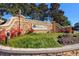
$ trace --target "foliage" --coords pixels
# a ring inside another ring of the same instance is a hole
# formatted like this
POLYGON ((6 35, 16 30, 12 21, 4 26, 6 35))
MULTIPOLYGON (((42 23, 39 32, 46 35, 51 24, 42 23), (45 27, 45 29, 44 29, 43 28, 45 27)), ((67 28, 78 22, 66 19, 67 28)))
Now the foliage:
POLYGON ((33 3, 9 3, 5 4, 7 3, 2 4, 1 2, 0 6, 1 10, 0 8, 0 15, 2 15, 6 12, 7 13, 9 13, 13 15, 17 15, 18 10, 20 9, 21 10, 23 15, 28 16, 32 19, 41 20, 42 21, 46 20, 51 20, 55 21, 63 26, 71 25, 70 24, 70 22, 69 22, 67 17, 65 16, 64 15, 64 10, 63 12, 60 8, 59 10, 60 6, 60 4, 58 3, 50 3, 50 8, 48 8, 48 5, 44 3, 41 3, 37 5, 33 3), (48 18, 49 18, 50 19, 48 19, 48 18))
POLYGON ((25 35, 11 39, 10 41, 9 39, 8 46, 19 48, 49 48, 60 47, 61 46, 57 41, 58 34, 59 35, 61 34, 55 33, 47 33, 49 34, 43 33, 36 33, 38 34, 34 33, 30 33, 32 34, 25 35))
POLYGON ((79 23, 78 22, 74 24, 74 30, 79 30, 79 23))
POLYGON ((53 18, 52 22, 53 21, 54 21, 58 23, 63 26, 66 26, 70 25, 70 22, 69 22, 67 17, 65 16, 64 15, 64 10, 63 12, 60 8, 59 10, 60 4, 58 3, 51 3, 50 14, 52 19, 53 18))

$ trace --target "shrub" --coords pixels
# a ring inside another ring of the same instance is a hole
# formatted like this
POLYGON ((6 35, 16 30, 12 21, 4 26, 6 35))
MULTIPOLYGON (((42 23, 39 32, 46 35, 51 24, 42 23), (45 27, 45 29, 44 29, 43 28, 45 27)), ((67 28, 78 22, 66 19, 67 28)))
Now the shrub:
POLYGON ((50 33, 41 33, 35 34, 37 33, 31 33, 33 34, 24 35, 20 37, 12 38, 14 39, 9 40, 8 45, 12 47, 21 48, 49 48, 56 47, 60 47, 61 45, 57 42, 56 37, 54 34, 50 33))

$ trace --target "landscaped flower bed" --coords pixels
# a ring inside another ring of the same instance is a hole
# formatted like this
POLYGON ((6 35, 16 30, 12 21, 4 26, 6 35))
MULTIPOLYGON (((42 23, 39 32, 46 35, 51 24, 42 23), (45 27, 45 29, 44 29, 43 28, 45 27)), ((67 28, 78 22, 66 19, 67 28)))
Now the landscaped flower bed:
POLYGON ((58 42, 63 45, 66 45, 75 44, 79 43, 79 33, 77 34, 78 33, 74 34, 70 34, 69 33, 59 36, 58 37, 58 42))
MULTIPOLYGON (((57 41, 58 34, 59 35, 61 34, 59 33, 60 34, 56 33, 41 33, 35 34, 37 33, 30 33, 32 34, 28 34, 18 37, 14 38, 9 40, 7 45, 11 47, 20 48, 49 48, 60 47, 61 46, 57 41)), ((5 43, 5 45, 6 45, 6 44, 5 43)))

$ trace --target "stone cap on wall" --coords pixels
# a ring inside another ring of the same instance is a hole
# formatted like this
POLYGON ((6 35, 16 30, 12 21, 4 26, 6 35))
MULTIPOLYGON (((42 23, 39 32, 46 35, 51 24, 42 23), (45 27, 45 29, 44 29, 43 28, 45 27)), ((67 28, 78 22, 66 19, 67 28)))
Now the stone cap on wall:
POLYGON ((54 53, 67 51, 75 50, 79 49, 78 45, 79 47, 79 44, 72 44, 74 45, 69 45, 61 47, 55 48, 16 48, 5 46, 0 45, 0 50, 1 52, 14 53, 54 53))

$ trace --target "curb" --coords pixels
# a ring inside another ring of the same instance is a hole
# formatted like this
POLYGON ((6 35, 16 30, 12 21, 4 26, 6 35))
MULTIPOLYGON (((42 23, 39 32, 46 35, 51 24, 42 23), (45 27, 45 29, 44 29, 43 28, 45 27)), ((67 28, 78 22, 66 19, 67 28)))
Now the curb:
POLYGON ((26 53, 30 54, 37 53, 53 53, 62 52, 74 50, 78 50, 79 49, 78 45, 79 47, 79 44, 75 44, 71 45, 68 45, 63 47, 53 48, 17 48, 9 47, 1 45, 0 46, 0 50, 1 52, 12 53, 21 53, 19 54, 23 53, 21 54, 26 53))

